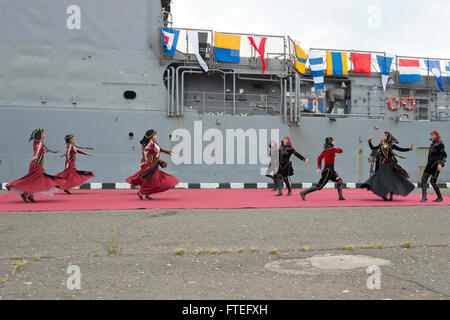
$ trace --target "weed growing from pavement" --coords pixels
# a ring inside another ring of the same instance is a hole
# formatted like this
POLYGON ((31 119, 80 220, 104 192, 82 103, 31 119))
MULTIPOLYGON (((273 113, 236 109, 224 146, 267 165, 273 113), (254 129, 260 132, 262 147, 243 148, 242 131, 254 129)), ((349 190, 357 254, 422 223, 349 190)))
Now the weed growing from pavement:
POLYGON ((111 244, 107 244, 106 249, 108 253, 110 256, 115 255, 117 255, 118 251, 118 248, 111 244))
POLYGON ((244 253, 245 252, 245 248, 240 248, 235 251, 238 253, 244 253))
POLYGON ((36 255, 33 257, 33 261, 40 261, 41 260, 41 256, 40 255, 36 255))
POLYGON ((385 245, 382 243, 378 243, 377 245, 377 249, 383 249, 385 245))
POLYGON ((186 254, 186 250, 183 248, 179 248, 175 250, 175 255, 184 255, 186 254))
POLYGON ((23 259, 19 256, 14 255, 13 257, 12 255, 12 259, 15 260, 19 260, 23 259))
POLYGON ((26 260, 22 260, 22 261, 17 263, 14 267, 12 271, 12 275, 14 275, 18 272, 24 269, 26 265, 28 265, 29 262, 26 260))
POLYGON ((252 248, 249 250, 253 253, 256 253, 260 251, 258 249, 253 247, 254 248, 252 248))
POLYGON ((405 248, 409 248, 408 249, 412 247, 412 243, 410 242, 405 242, 401 245, 405 248))
MULTIPOLYGON (((5 283, 9 280, 15 275, 19 272, 23 270, 29 263, 29 261, 25 260, 25 259, 21 261, 16 263, 11 272, 11 274, 5 277, 0 278, 0 284, 4 284, 5 283)), ((36 262, 41 260, 41 257, 39 256, 35 256, 34 258, 33 256, 33 261, 37 261, 36 262), (35 259, 38 257, 40 259, 35 259)))
POLYGON ((236 253, 237 252, 233 249, 229 249, 228 248, 227 253, 232 254, 236 253))
POLYGON ((278 249, 276 248, 271 248, 269 251, 270 254, 274 255, 278 255, 279 253, 278 249))
POLYGON ((304 246, 300 249, 305 252, 309 252, 310 251, 310 247, 308 246, 304 246))
POLYGON ((355 246, 353 245, 348 245, 344 247, 345 250, 354 251, 355 250, 355 246))
POLYGON ((201 255, 204 253, 202 249, 198 249, 200 250, 196 250, 195 253, 196 256, 201 255))
POLYGON ((219 255, 221 252, 221 250, 216 248, 212 249, 211 248, 208 252, 209 255, 219 255))

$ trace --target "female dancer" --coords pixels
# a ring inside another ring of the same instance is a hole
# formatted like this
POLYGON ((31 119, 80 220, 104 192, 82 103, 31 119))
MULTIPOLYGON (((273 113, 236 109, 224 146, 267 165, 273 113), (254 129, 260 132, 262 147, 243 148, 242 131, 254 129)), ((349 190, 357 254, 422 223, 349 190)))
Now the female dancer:
POLYGON ((292 195, 291 185, 289 181, 289 177, 294 175, 294 171, 292 165, 292 161, 290 161, 291 154, 293 154, 298 158, 306 163, 309 163, 309 160, 304 157, 297 152, 295 150, 292 146, 291 142, 290 137, 286 137, 281 141, 281 145, 279 149, 279 169, 277 175, 277 184, 279 192, 278 192, 277 196, 282 196, 283 180, 288 189, 288 196, 292 195))
POLYGON ((322 159, 326 160, 325 161, 325 167, 321 174, 321 178, 318 184, 300 193, 302 200, 305 200, 305 196, 310 193, 319 190, 323 189, 324 187, 330 180, 337 183, 337 187, 339 198, 339 200, 345 200, 342 194, 342 190, 343 182, 336 171, 334 169, 335 153, 343 153, 343 150, 339 148, 334 148, 335 142, 332 137, 328 137, 325 139, 324 150, 318 158, 317 164, 318 166, 317 173, 321 172, 322 164, 322 159))
POLYGON ((65 170, 55 175, 62 178, 66 180, 65 184, 61 186, 65 193, 71 194, 69 190, 74 187, 78 186, 82 184, 89 179, 95 177, 93 173, 89 171, 77 171, 75 164, 77 152, 84 155, 92 156, 92 153, 86 153, 79 149, 80 147, 74 146, 75 140, 75 136, 71 134, 65 136, 65 141, 67 145, 66 153, 65 170))
POLYGON ((373 176, 368 179, 361 187, 370 190, 387 201, 392 201, 394 194, 406 196, 415 189, 414 185, 408 181, 409 175, 397 162, 396 155, 393 150, 404 152, 414 150, 414 144, 412 144, 410 148, 402 148, 397 146, 398 141, 388 132, 384 132, 381 138, 381 143, 375 147, 372 144, 373 137, 369 137, 369 145, 372 151, 379 150, 380 164, 378 169, 373 176), (390 195, 389 199, 386 197, 390 195))
POLYGON ((426 167, 423 174, 421 183, 422 185, 422 198, 420 202, 424 202, 428 200, 427 195, 428 180, 431 175, 431 184, 433 188, 436 193, 437 197, 433 202, 442 202, 443 198, 439 188, 437 184, 437 180, 440 172, 445 165, 446 160, 447 156, 444 144, 443 144, 438 131, 433 131, 430 136, 430 140, 432 141, 429 151, 428 159, 426 167))
POLYGON ((279 166, 279 149, 277 144, 275 140, 271 140, 270 144, 269 144, 271 161, 269 165, 269 167, 266 172, 266 177, 270 178, 272 179, 274 183, 274 187, 271 191, 276 191, 278 188, 277 184, 278 184, 277 178, 277 174, 279 166))
POLYGON ((46 136, 44 129, 35 129, 32 133, 29 141, 33 141, 34 154, 29 166, 29 171, 27 175, 6 185, 6 188, 10 191, 21 196, 24 202, 35 202, 34 195, 48 195, 52 196, 61 187, 59 186, 66 182, 61 178, 49 175, 44 172, 43 166, 45 153, 48 152, 57 153, 57 151, 51 151, 45 146, 43 142, 46 136))
POLYGON ((173 152, 168 151, 161 148, 156 141, 157 139, 157 132, 153 129, 147 131, 140 142, 143 148, 142 153, 143 157, 141 163, 141 171, 126 179, 126 182, 131 184, 133 186, 139 186, 140 188, 138 196, 142 201, 144 196, 149 200, 154 200, 149 196, 152 194, 163 192, 174 187, 179 183, 177 178, 173 176, 163 172, 158 169, 158 165, 163 168, 167 167, 167 163, 160 159, 160 151, 173 156, 173 152))

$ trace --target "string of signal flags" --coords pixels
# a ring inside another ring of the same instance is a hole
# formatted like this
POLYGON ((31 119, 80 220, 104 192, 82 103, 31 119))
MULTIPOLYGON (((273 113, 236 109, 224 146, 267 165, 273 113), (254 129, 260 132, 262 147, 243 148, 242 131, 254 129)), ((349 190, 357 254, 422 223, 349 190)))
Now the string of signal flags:
MULTIPOLYGON (((343 76, 348 75, 348 51, 327 51, 325 61, 321 50, 310 50, 308 53, 291 39, 294 50, 293 58, 295 67, 300 74, 306 74, 307 61, 317 90, 324 90, 324 63, 326 62, 326 76, 343 76)), ((240 63, 241 35, 220 33, 214 32, 214 57, 216 61, 234 63, 240 63)), ((421 82, 420 65, 420 59, 414 59, 398 58, 399 82, 404 83, 421 82)), ((353 65, 354 74, 359 73, 372 76, 372 53, 350 52, 350 60, 353 65)), ((180 30, 165 28, 161 28, 161 38, 164 55, 175 56, 180 30)), ((380 71, 384 92, 386 90, 394 58, 393 56, 376 54, 376 59, 380 71)), ((247 36, 248 40, 261 59, 262 65, 262 75, 266 70, 265 55, 267 37, 257 36, 247 36)), ((209 68, 200 53, 198 32, 187 31, 189 46, 193 51, 201 67, 207 72, 209 68)), ((441 69, 441 60, 422 59, 425 66, 435 76, 439 90, 444 91, 443 77, 441 69)), ((450 81, 450 61, 444 61, 447 81, 450 81)))

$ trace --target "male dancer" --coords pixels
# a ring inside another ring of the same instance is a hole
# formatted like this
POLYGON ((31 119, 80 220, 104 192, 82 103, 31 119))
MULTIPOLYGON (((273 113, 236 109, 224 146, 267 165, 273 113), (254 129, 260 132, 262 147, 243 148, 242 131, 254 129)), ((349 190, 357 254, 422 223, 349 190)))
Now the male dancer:
POLYGON ((437 184, 437 180, 439 175, 445 165, 446 160, 447 156, 444 145, 442 141, 438 131, 433 131, 430 136, 430 140, 432 141, 429 151, 428 159, 427 164, 422 177, 422 198, 420 202, 424 202, 428 200, 427 195, 428 180, 431 175, 431 184, 433 188, 437 195, 437 199, 432 202, 442 202, 443 198, 439 188, 437 184))
POLYGON ((318 158, 318 166, 317 173, 321 172, 322 164, 322 159, 325 159, 325 167, 322 172, 322 176, 318 184, 300 193, 302 200, 305 200, 305 196, 309 193, 322 189, 330 180, 337 183, 337 187, 339 198, 339 200, 345 200, 342 194, 342 190, 343 182, 334 168, 335 153, 343 153, 343 150, 339 148, 334 148, 335 140, 331 137, 327 137, 324 146, 324 150, 318 158))

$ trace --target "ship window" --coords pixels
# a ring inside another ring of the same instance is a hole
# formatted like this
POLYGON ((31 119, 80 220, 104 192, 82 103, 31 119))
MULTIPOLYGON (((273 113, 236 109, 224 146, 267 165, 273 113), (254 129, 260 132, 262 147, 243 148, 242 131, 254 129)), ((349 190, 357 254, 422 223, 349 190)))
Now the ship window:
POLYGON ((125 91, 123 95, 125 99, 130 100, 134 100, 136 97, 137 96, 135 91, 125 91))
POLYGON ((410 94, 410 89, 406 89, 402 88, 400 90, 400 96, 409 96, 410 94))
POLYGON ((428 107, 428 99, 416 99, 416 102, 417 106, 428 107))
POLYGON ((415 90, 415 94, 418 96, 427 96, 429 95, 429 91, 427 90, 415 90))

